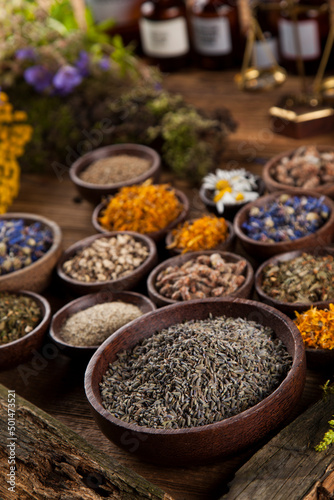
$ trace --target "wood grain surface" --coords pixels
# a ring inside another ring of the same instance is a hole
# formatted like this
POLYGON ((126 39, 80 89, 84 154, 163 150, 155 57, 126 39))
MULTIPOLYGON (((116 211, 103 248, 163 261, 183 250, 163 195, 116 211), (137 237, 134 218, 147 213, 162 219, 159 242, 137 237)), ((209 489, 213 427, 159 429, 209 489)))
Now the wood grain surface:
MULTIPOLYGON (((94 423, 84 392, 83 383, 85 363, 65 357, 47 338, 43 347, 25 364, 0 373, 0 382, 57 419, 85 438, 90 443, 139 474, 169 494, 176 500, 215 500, 223 495, 235 473, 265 442, 260 443, 235 457, 202 466, 176 467, 160 467, 142 462, 130 452, 125 452, 106 439, 94 423)), ((252 94, 239 92, 233 80, 235 72, 210 72, 188 69, 165 78, 165 85, 170 91, 181 93, 187 101, 206 110, 214 110, 220 106, 228 107, 238 124, 237 131, 229 137, 219 166, 244 167, 260 175, 264 161, 274 155, 284 151, 293 149, 302 144, 331 144, 334 133, 319 136, 302 141, 274 134, 271 130, 268 109, 284 94, 299 90, 299 81, 293 77, 289 78, 284 87, 264 93, 252 94)), ((56 173, 50 164, 49 175, 23 175, 19 196, 11 209, 45 215, 59 224, 63 233, 63 247, 67 248, 78 240, 95 233, 91 220, 93 206, 86 201, 79 199, 75 187, 71 184, 67 169, 56 173)), ((318 370, 307 370, 306 385, 300 402, 291 413, 289 422, 318 400, 322 393, 321 386, 332 374, 318 370)), ((187 180, 176 180, 170 172, 164 171, 161 181, 171 181, 173 185, 187 194, 191 204, 189 217, 196 217, 206 211, 199 197, 197 189, 189 185, 187 180)), ((54 313, 72 298, 60 285, 54 275, 52 285, 44 294, 50 301, 54 313)), ((235 251, 245 256, 256 267, 255 260, 244 254, 238 244, 235 251)), ((159 251, 160 260, 168 256, 160 246, 159 251)), ((312 440, 312 429, 305 429, 309 433, 312 440)))

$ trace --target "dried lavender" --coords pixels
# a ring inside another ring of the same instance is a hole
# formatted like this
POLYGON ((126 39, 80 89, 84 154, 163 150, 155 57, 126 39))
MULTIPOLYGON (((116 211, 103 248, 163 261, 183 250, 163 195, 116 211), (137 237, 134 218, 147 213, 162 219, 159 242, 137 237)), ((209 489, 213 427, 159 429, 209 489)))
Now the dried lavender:
POLYGON ((100 385, 101 395, 104 407, 114 416, 124 421, 147 427, 166 429, 171 428, 184 428, 214 423, 237 414, 255 405, 274 391, 285 377, 291 366, 292 360, 281 341, 275 337, 271 328, 240 318, 223 317, 195 320, 171 326, 142 341, 130 351, 125 351, 119 354, 118 359, 110 365, 100 385))

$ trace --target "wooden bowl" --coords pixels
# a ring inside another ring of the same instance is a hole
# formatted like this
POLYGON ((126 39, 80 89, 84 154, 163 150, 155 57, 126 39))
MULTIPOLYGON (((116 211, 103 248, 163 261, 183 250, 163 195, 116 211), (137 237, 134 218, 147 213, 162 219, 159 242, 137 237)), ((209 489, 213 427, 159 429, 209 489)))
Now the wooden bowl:
POLYGON ((234 229, 237 237, 248 254, 259 260, 268 259, 273 256, 286 252, 297 250, 305 248, 319 247, 327 245, 333 241, 334 231, 334 202, 328 197, 315 192, 296 189, 288 192, 282 191, 268 194, 254 201, 249 203, 244 207, 239 210, 234 220, 234 229), (300 196, 307 195, 319 198, 324 196, 324 202, 329 208, 330 213, 327 222, 314 233, 295 240, 273 243, 259 242, 247 236, 242 228, 242 224, 247 221, 250 210, 254 207, 260 207, 265 206, 268 202, 272 202, 282 194, 295 195, 300 196))
MULTIPOLYGON (((233 222, 234 217, 239 210, 249 202, 244 202, 232 204, 225 204, 223 213, 217 212, 216 204, 213 200, 214 195, 214 191, 209 189, 205 189, 202 185, 199 191, 200 198, 208 210, 213 213, 219 217, 223 217, 233 222)), ((265 184, 262 178, 256 175, 257 192, 259 193, 259 197, 263 195, 265 191, 265 184)))
POLYGON ((305 347, 306 359, 307 367, 308 369, 324 371, 329 370, 330 372, 330 378, 332 375, 332 371, 334 360, 334 349, 321 349, 311 348, 305 347))
POLYGON ((81 295, 107 290, 115 292, 126 291, 133 289, 140 281, 144 279, 156 264, 158 259, 156 246, 153 240, 147 236, 135 232, 127 231, 117 231, 115 232, 101 233, 92 235, 77 242, 68 248, 63 254, 59 260, 57 266, 57 273, 63 284, 76 294, 81 295), (90 245, 96 240, 100 238, 111 238, 119 234, 128 234, 148 248, 149 254, 145 261, 128 275, 115 280, 99 281, 88 283, 74 279, 67 275, 63 270, 63 264, 84 248, 90 245))
POLYGON ((85 391, 97 424, 107 438, 126 450, 135 454, 144 460, 159 464, 176 466, 203 463, 236 453, 263 438, 291 415, 292 410, 301 396, 305 381, 305 351, 299 331, 292 321, 282 313, 269 306, 253 301, 242 299, 213 299, 188 302, 164 307, 135 320, 130 324, 120 329, 113 335, 98 349, 89 362, 85 376, 85 391), (242 317, 272 328, 278 338, 282 340, 293 359, 292 366, 286 377, 275 391, 256 405, 239 414, 216 423, 183 429, 155 429, 127 423, 112 416, 102 405, 99 384, 109 367, 116 359, 118 352, 134 347, 138 342, 169 326, 192 319, 199 320, 208 318, 210 314, 214 317, 224 315, 237 318, 242 317))
POLYGON ((141 294, 134 292, 115 292, 106 290, 98 293, 85 295, 70 302, 63 307, 53 316, 49 330, 49 334, 51 338, 63 354, 73 357, 79 356, 86 359, 92 355, 100 345, 92 346, 76 346, 69 343, 64 340, 61 335, 61 331, 64 324, 72 315, 78 312, 89 308, 98 304, 119 301, 137 306, 145 314, 156 309, 154 303, 147 297, 141 294))
POLYGON ((117 144, 98 148, 87 153, 76 160, 71 166, 69 172, 70 178, 83 198, 94 204, 99 203, 103 197, 116 193, 121 187, 128 186, 135 184, 140 184, 151 177, 154 182, 158 182, 160 177, 161 169, 161 159, 159 154, 151 148, 143 145, 126 143, 128 144, 117 144), (150 163, 150 168, 144 173, 136 177, 129 178, 127 181, 109 184, 95 184, 85 181, 80 178, 80 174, 92 163, 103 158, 111 157, 121 155, 127 155, 147 159, 150 163))
MULTIPOLYGON (((273 175, 274 169, 281 161, 285 157, 291 157, 296 151, 296 149, 281 153, 277 155, 272 158, 264 165, 262 174, 264 182, 268 192, 281 191, 283 190, 287 192, 293 191, 296 188, 287 184, 282 183, 276 180, 273 175)), ((334 183, 328 183, 311 189, 319 194, 323 194, 331 198, 334 198, 334 183)), ((334 149, 333 146, 316 146, 319 152, 333 152, 334 149)), ((298 188, 304 190, 306 188, 298 188)))
MULTIPOLYGON (((152 232, 147 234, 153 241, 158 242, 164 239, 167 233, 172 229, 185 220, 189 211, 190 204, 188 199, 186 195, 181 191, 177 189, 173 188, 173 190, 181 203, 183 207, 182 211, 178 217, 164 228, 158 231, 152 232)), ((109 231, 101 225, 98 220, 100 216, 102 211, 106 208, 108 202, 104 201, 99 204, 94 210, 92 216, 92 223, 95 229, 99 232, 104 233, 109 231)))
POLYGON ((330 303, 334 302, 334 296, 331 300, 312 302, 297 302, 293 303, 285 302, 274 298, 269 295, 263 290, 262 286, 264 270, 268 265, 274 265, 280 262, 286 262, 302 255, 304 252, 310 254, 319 256, 330 255, 334 256, 334 247, 318 247, 314 248, 307 248, 290 252, 286 252, 273 257, 269 259, 260 265, 255 274, 255 289, 261 300, 284 313, 293 318, 295 317, 295 310, 299 313, 308 310, 312 305, 322 309, 328 307, 330 303))
MULTIPOLYGON (((235 234, 234 230, 233 225, 230 221, 226 220, 226 224, 228 225, 228 235, 225 241, 218 244, 214 249, 216 250, 225 251, 229 251, 233 250, 235 241, 235 234)), ((165 240, 165 244, 167 248, 173 241, 173 236, 172 230, 167 233, 165 240)), ((179 255, 183 253, 181 248, 173 247, 168 250, 171 256, 179 255)), ((188 222, 192 222, 197 219, 192 219, 188 222)))
MULTIPOLYGON (((230 297, 249 298, 252 291, 254 275, 253 269, 250 263, 245 259, 237 254, 215 250, 205 251, 191 252, 170 258, 164 261, 154 268, 149 275, 147 281, 147 288, 150 297, 158 307, 179 303, 181 301, 169 299, 158 292, 155 285, 158 274, 169 266, 180 266, 189 260, 194 259, 201 255, 211 255, 218 252, 228 263, 236 263, 242 260, 246 260, 246 268, 243 274, 246 278, 243 284, 233 293, 228 296, 230 297)), ((212 300, 211 298, 202 300, 212 300)))
POLYGON ((53 221, 42 216, 26 213, 13 212, 0 215, 0 220, 22 219, 28 225, 38 222, 43 226, 51 230, 53 238, 53 243, 47 252, 40 258, 28 266, 13 272, 0 276, 0 291, 8 291, 27 290, 39 293, 46 289, 51 281, 53 271, 62 252, 62 233, 60 227, 53 221))
POLYGON ((12 368, 27 361, 33 355, 34 351, 42 345, 43 339, 49 325, 51 318, 51 309, 48 301, 42 296, 34 292, 22 290, 20 290, 13 292, 10 289, 10 292, 20 295, 24 295, 32 298, 38 305, 42 313, 42 319, 40 322, 32 331, 21 338, 6 344, 0 345, 0 369, 3 370, 12 368))

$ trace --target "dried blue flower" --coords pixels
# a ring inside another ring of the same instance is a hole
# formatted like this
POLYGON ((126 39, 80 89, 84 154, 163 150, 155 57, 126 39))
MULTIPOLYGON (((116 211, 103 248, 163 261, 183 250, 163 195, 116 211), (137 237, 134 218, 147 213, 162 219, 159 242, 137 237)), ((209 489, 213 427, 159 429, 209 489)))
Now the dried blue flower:
POLYGON ((71 65, 67 65, 60 67, 53 79, 53 84, 58 94, 62 95, 66 95, 72 92, 74 88, 78 86, 82 82, 83 78, 79 72, 77 68, 71 65))
POLYGON ((323 203, 324 197, 317 198, 310 196, 294 196, 282 195, 277 199, 270 202, 265 206, 259 207, 254 207, 250 210, 248 219, 243 223, 242 227, 248 237, 260 242, 272 243, 299 239, 315 232, 327 221, 329 214, 329 207, 323 203))
POLYGON ((105 71, 109 71, 111 66, 111 62, 110 57, 109 57, 105 55, 104 57, 103 55, 98 64, 100 68, 105 71))
POLYGON ((48 90, 51 91, 52 87, 52 83, 53 75, 48 69, 41 65, 35 65, 28 68, 24 71, 24 76, 25 80, 28 84, 32 85, 37 92, 44 92, 48 90))
POLYGON ((79 54, 79 56, 75 63, 75 67, 76 67, 80 75, 84 77, 88 76, 90 71, 89 70, 90 60, 89 55, 85 50, 81 50, 79 54))
POLYGON ((36 58, 36 54, 34 49, 29 47, 26 48, 18 49, 15 54, 16 59, 19 60, 35 60, 36 58))

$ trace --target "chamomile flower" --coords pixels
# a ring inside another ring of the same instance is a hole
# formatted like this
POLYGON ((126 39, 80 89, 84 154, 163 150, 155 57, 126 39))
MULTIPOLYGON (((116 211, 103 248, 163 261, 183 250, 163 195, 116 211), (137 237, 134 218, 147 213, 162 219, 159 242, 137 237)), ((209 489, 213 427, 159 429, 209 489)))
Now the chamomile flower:
POLYGON ((213 191, 213 199, 216 204, 217 211, 220 213, 224 213, 224 205, 228 205, 247 202, 255 200, 259 195, 257 191, 256 176, 248 172, 244 169, 225 170, 217 169, 215 173, 211 173, 203 178, 203 188, 213 191))

